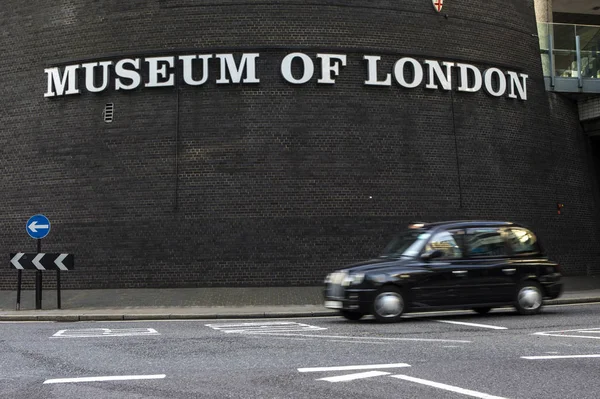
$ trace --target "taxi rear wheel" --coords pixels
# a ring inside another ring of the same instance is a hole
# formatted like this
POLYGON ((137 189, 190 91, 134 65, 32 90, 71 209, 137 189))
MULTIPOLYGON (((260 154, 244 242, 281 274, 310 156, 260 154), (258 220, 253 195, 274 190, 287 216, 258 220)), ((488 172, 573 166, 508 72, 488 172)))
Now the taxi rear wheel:
POLYGON ((361 319, 364 315, 363 314, 359 312, 355 312, 346 310, 341 310, 340 312, 342 316, 348 320, 356 321, 361 319))
POLYGON ((383 287, 376 295, 372 305, 372 313, 376 320, 380 322, 390 323, 399 321, 405 309, 405 301, 401 291, 395 287, 389 286, 387 287, 383 287))
POLYGON ((523 315, 530 315, 539 313, 541 311, 543 303, 543 294, 541 285, 534 281, 525 281, 517 286, 514 306, 518 312, 523 315))

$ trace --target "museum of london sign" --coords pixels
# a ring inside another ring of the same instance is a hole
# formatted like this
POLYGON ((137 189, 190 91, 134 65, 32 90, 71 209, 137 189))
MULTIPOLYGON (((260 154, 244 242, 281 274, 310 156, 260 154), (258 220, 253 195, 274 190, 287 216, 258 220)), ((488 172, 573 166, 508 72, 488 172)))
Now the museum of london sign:
MULTIPOLYGON (((113 82, 115 90, 133 90, 142 87, 167 87, 176 85, 176 69, 182 71, 183 84, 191 86, 201 86, 209 82, 209 64, 216 61, 219 65, 219 74, 213 78, 216 84, 257 84, 261 82, 258 76, 256 63, 260 53, 243 53, 237 62, 233 54, 226 53, 138 58, 126 58, 115 61, 98 61, 45 69, 48 87, 44 97, 50 97, 80 94, 79 79, 83 79, 86 91, 94 93, 105 91, 113 82), (142 80, 143 71, 147 79, 142 80)), ((482 71, 474 65, 465 63, 429 60, 420 61, 410 57, 400 57, 389 71, 380 70, 380 55, 363 55, 366 75, 365 86, 396 86, 411 89, 423 86, 427 89, 475 93, 483 89, 491 96, 527 100, 527 83, 528 75, 492 67, 482 71), (458 78, 455 90, 452 83, 453 70, 458 78)), ((317 61, 300 51, 285 55, 280 65, 281 76, 290 84, 299 85, 307 83, 317 74, 317 84, 330 85, 335 84, 347 62, 347 55, 316 53, 317 61), (298 66, 292 71, 292 64, 298 66)))

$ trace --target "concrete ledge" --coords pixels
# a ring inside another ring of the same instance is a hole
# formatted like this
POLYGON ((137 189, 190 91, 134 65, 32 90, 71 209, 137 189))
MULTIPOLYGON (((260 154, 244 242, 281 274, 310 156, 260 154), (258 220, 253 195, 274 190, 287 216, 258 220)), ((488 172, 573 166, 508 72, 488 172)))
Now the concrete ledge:
POLYGON ((340 316, 340 315, 339 311, 331 310, 329 311, 324 311, 316 312, 312 312, 312 317, 321 317, 336 316, 340 316))
POLYGON ((264 315, 265 318, 285 318, 304 317, 311 317, 313 316, 313 312, 266 312, 264 315))
POLYGON ((79 320, 82 321, 107 321, 124 320, 124 315, 112 314, 85 314, 79 316, 79 320))
POLYGON ((238 314, 231 313, 233 314, 217 314, 217 319, 235 319, 256 318, 264 318, 266 314, 262 313, 246 313, 248 314, 240 313, 236 313, 238 314))
POLYGON ((76 322, 80 321, 80 316, 78 315, 39 315, 35 317, 37 317, 37 321, 46 321, 67 322, 76 322))
POLYGON ((38 321, 37 315, 0 315, 0 321, 38 321))
POLYGON ((170 314, 126 314, 122 316, 124 321, 125 320, 158 320, 169 319, 170 314))
POLYGON ((171 314, 167 316, 169 317, 167 318, 175 320, 178 319, 196 319, 200 320, 217 319, 219 315, 215 314, 171 314))
POLYGON ((593 296, 595 297, 590 297, 568 298, 560 298, 552 300, 547 300, 543 301, 544 305, 552 305, 567 304, 590 303, 600 302, 600 295, 599 297, 593 296))
MULTIPOLYGON (((61 322, 94 321, 151 320, 204 320, 227 319, 249 319, 272 318, 313 317, 328 317, 340 315, 338 310, 323 309, 322 311, 310 310, 305 311, 292 308, 285 312, 285 306, 279 311, 273 311, 272 307, 267 307, 268 311, 262 312, 258 311, 245 313, 249 309, 238 309, 232 308, 223 313, 214 308, 211 313, 210 308, 199 310, 183 308, 180 313, 171 313, 167 311, 163 313, 143 313, 145 312, 122 314, 126 311, 132 313, 132 309, 114 309, 112 313, 87 313, 83 314, 79 311, 61 310, 59 314, 52 310, 42 311, 22 311, 26 314, 17 314, 12 311, 8 314, 0 314, 0 321, 29 322, 42 321, 61 322)), ((600 295, 595 291, 596 295, 578 296, 567 298, 559 298, 552 300, 544 300, 545 306, 568 304, 600 303, 600 295)), ((428 312, 417 312, 424 314, 428 312)))

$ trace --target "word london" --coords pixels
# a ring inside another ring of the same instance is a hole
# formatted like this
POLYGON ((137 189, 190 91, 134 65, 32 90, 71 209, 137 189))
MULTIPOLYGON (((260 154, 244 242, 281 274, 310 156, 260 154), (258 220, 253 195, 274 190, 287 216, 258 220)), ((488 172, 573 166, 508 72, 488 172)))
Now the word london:
MULTIPOLYGON (((175 69, 182 71, 183 82, 190 86, 203 86, 209 79, 209 63, 218 61, 220 73, 215 84, 257 84, 261 82, 257 75, 256 60, 260 57, 260 53, 245 53, 236 61, 233 54, 210 54, 121 59, 115 62, 111 61, 92 62, 65 66, 63 70, 57 67, 47 68, 48 87, 45 97, 79 94, 79 73, 83 72, 86 90, 93 93, 102 92, 114 81, 114 90, 133 90, 141 87, 167 87, 175 85, 175 69), (148 79, 142 83, 142 74, 148 79)), ((458 79, 456 91, 475 93, 483 89, 490 95, 496 97, 507 96, 514 99, 527 100, 526 88, 528 75, 511 71, 504 72, 494 67, 481 71, 471 64, 428 60, 420 62, 410 56, 397 59, 390 73, 381 74, 377 67, 381 56, 365 55, 366 71, 367 80, 363 84, 370 86, 392 86, 392 77, 399 86, 410 89, 420 86, 425 82, 425 89, 452 90, 452 78, 454 69, 458 79)), ((334 85, 342 67, 346 66, 348 56, 341 54, 316 54, 317 62, 304 53, 294 52, 285 56, 281 62, 280 68, 283 79, 291 84, 299 85, 309 82, 315 74, 315 63, 321 68, 317 83, 334 85), (292 64, 297 66, 292 73, 292 64)))

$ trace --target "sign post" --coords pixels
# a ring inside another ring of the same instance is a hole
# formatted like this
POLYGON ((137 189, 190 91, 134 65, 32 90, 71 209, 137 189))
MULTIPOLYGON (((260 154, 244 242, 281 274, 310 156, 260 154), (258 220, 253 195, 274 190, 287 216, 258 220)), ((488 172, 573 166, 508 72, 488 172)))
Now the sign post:
MULTIPOLYGON (((37 254, 41 253, 41 239, 47 236, 50 231, 50 227, 51 227, 49 219, 45 216, 41 214, 38 214, 31 217, 26 224, 26 231, 32 238, 37 239, 37 254)), ((35 300, 36 306, 36 310, 41 309, 42 305, 42 275, 41 270, 37 270, 36 273, 35 300)), ((17 296, 20 300, 20 292, 21 288, 19 284, 17 296)))

